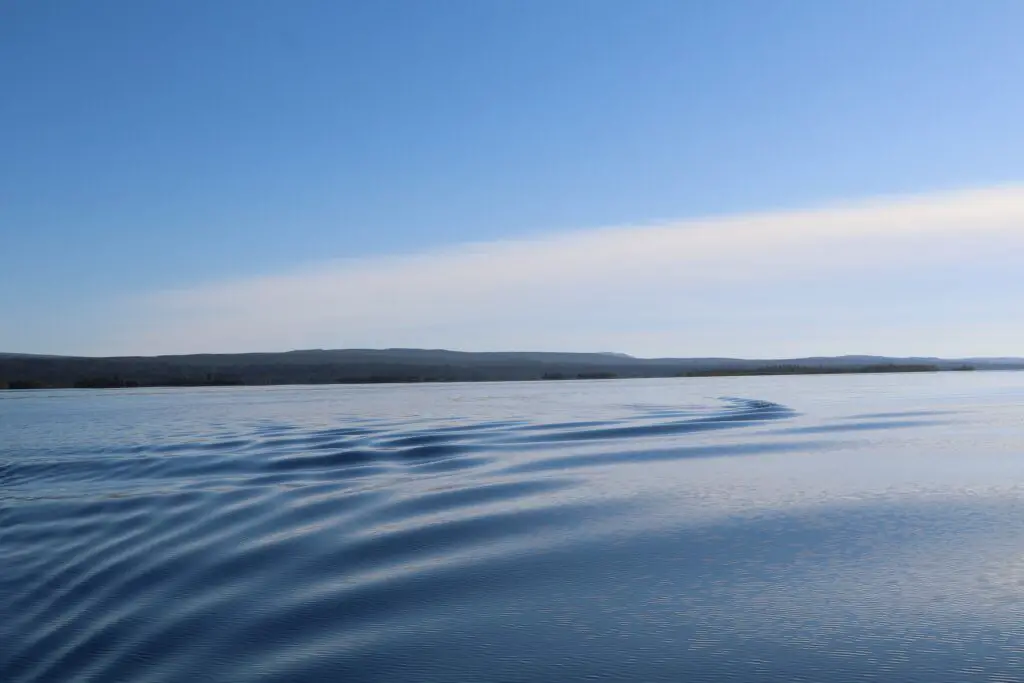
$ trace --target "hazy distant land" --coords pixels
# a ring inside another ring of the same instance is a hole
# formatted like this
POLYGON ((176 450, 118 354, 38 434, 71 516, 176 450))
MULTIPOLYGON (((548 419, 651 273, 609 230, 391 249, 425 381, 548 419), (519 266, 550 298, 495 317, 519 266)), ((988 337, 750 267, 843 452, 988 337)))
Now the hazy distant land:
POLYGON ((667 358, 645 359, 614 353, 491 352, 485 353, 411 349, 353 350, 308 350, 274 353, 212 354, 168 356, 102 358, 0 354, 0 389, 63 388, 102 388, 167 386, 200 386, 508 381, 758 375, 1024 369, 1024 358, 982 358, 946 359, 923 357, 850 356, 760 360, 727 358, 667 358))

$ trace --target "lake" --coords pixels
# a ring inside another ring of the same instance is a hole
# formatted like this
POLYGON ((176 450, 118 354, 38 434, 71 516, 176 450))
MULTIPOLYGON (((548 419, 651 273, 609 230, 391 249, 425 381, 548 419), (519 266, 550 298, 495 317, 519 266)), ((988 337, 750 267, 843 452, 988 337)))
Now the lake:
POLYGON ((0 680, 9 683, 95 681, 106 683, 371 681, 512 682, 557 681, 916 682, 1019 681, 1024 671, 1024 372, 959 373, 421 385, 0 392, 0 680))

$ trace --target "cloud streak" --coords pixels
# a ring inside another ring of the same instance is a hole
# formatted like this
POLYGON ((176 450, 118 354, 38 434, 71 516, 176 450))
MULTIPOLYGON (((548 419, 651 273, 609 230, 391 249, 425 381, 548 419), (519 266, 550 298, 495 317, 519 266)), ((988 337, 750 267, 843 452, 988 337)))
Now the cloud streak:
POLYGON ((798 211, 781 211, 652 225, 604 228, 556 234, 541 238, 463 245, 426 253, 314 264, 299 270, 148 294, 133 303, 134 310, 146 310, 132 330, 124 330, 120 352, 138 353, 254 350, 314 347, 411 346, 487 349, 623 350, 648 355, 795 355, 801 353, 950 351, 987 352, 990 344, 1021 332, 1011 318, 1010 303, 1024 292, 1012 276, 1024 242, 1024 185, 870 201, 798 211), (987 342, 959 339, 947 350, 933 335, 951 332, 951 319, 967 317, 987 326, 987 342), (935 299, 945 286, 953 302, 946 307, 935 299))

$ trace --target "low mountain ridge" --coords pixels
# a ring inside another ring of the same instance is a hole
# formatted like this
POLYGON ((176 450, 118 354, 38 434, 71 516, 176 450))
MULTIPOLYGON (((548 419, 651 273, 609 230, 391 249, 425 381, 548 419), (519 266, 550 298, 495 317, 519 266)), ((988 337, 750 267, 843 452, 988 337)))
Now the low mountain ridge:
POLYGON ((910 372, 972 369, 983 370, 1024 369, 1024 357, 953 359, 859 355, 778 359, 704 358, 640 358, 612 353, 530 352, 471 352, 436 349, 311 349, 280 352, 114 357, 72 357, 0 353, 0 388, 238 385, 541 380, 633 378, 747 374, 806 374, 852 372, 910 372))

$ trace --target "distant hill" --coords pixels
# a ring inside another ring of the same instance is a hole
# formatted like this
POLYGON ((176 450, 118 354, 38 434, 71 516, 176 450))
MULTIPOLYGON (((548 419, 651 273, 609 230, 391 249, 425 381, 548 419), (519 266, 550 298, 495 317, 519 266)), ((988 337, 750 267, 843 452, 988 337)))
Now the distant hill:
POLYGON ((171 355, 146 357, 71 357, 0 353, 0 388, 166 386, 481 381, 507 381, 663 377, 721 375, 842 373, 851 372, 898 372, 962 370, 1024 369, 1024 358, 992 358, 944 359, 925 357, 848 356, 777 359, 705 358, 666 358, 644 359, 616 353, 500 352, 464 352, 435 349, 358 349, 330 350, 316 349, 262 353, 171 355))

